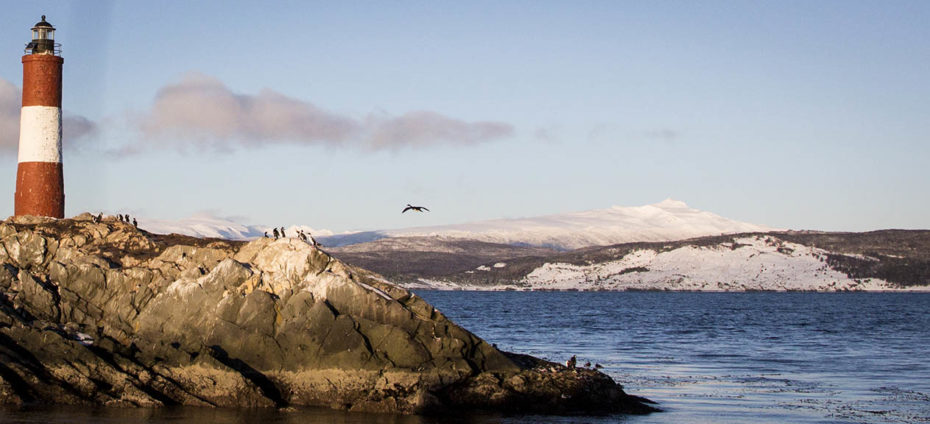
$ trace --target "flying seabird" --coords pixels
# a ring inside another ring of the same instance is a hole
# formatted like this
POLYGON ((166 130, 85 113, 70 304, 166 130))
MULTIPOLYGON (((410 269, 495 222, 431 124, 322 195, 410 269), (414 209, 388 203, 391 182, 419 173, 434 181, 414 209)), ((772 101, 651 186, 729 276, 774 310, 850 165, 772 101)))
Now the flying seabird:
POLYGON ((413 206, 409 204, 408 203, 404 209, 403 209, 402 213, 404 213, 409 210, 414 210, 412 211, 421 212, 428 211, 430 210, 425 207, 421 206, 413 206))

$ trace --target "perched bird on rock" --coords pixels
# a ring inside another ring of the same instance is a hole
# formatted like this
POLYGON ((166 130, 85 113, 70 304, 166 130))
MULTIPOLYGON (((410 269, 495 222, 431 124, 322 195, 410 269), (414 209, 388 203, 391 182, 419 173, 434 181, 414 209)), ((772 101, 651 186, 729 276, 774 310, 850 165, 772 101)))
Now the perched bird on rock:
POLYGON ((598 363, 595 363, 595 369, 600 369, 604 367, 598 363))
POLYGON ((590 368, 591 366, 591 362, 586 362, 584 365, 585 368, 590 368))
POLYGON ((273 231, 273 235, 276 240, 279 238, 279 233, 277 228, 274 228, 273 231))
POLYGON ((566 362, 566 366, 570 369, 574 369, 576 368, 577 360, 576 355, 574 355, 566 362))
POLYGON ((134 217, 132 220, 132 225, 133 223, 134 227, 138 228, 138 223, 136 219, 134 217))
POLYGON ((409 204, 408 203, 404 209, 403 209, 402 213, 404 213, 409 210, 412 210, 416 212, 421 212, 428 211, 430 210, 425 207, 421 206, 413 206, 409 204))

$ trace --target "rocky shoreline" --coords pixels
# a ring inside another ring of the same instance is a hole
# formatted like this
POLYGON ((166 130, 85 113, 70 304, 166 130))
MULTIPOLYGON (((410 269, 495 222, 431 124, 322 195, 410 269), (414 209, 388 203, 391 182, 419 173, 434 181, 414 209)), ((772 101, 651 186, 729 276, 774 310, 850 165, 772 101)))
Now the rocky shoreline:
POLYGON ((112 218, 96 223, 90 214, 62 220, 32 217, 9 218, 0 227, 0 404, 59 404, 132 406, 192 405, 226 407, 324 406, 344 410, 409 414, 467 409, 544 413, 648 413, 656 410, 647 400, 626 394, 618 383, 596 370, 575 369, 523 355, 503 352, 453 323, 419 297, 366 270, 344 264, 314 246, 295 239, 260 239, 247 243, 148 233, 112 218))

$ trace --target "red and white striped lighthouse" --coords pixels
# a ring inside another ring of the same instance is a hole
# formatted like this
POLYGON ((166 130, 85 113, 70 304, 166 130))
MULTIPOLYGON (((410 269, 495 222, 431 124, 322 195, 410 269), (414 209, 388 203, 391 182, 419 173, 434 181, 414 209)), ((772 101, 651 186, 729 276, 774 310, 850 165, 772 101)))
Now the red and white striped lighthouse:
POLYGON ((63 58, 59 56, 60 50, 54 39, 55 28, 45 20, 44 14, 42 20, 32 28, 33 38, 27 45, 25 54, 22 58, 23 68, 23 88, 17 178, 15 197, 15 215, 33 215, 64 218, 64 196, 61 145, 62 132, 61 105, 61 91, 63 58))

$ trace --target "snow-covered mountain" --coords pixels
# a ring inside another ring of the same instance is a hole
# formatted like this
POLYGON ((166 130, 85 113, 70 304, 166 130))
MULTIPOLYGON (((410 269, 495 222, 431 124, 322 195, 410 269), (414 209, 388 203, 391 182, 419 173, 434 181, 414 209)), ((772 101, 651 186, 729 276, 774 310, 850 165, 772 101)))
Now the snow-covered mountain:
POLYGON ((261 236, 264 229, 259 226, 251 226, 238 223, 230 219, 218 217, 203 213, 195 215, 188 218, 173 221, 167 220, 151 219, 142 217, 138 218, 140 228, 153 233, 162 234, 169 234, 174 233, 198 237, 219 238, 237 240, 249 239, 261 236))
POLYGON ((709 246, 684 246, 668 251, 659 251, 648 249, 636 250, 615 261, 588 265, 546 263, 531 272, 520 282, 534 289, 572 289, 641 290, 735 291, 756 290, 785 291, 793 290, 818 291, 863 290, 891 290, 894 286, 880 279, 853 279, 826 264, 827 251, 794 243, 785 242, 766 236, 736 238, 732 243, 709 246))
MULTIPOLYGON (((522 258, 485 263, 466 271, 444 277, 423 278, 403 283, 408 288, 467 290, 613 290, 731 291, 930 291, 923 269, 926 263, 918 253, 906 258, 897 254, 909 250, 877 244, 866 249, 872 254, 841 253, 787 240, 789 234, 769 233, 700 239, 669 244, 659 243, 630 245, 581 251, 544 258, 522 258), (875 275, 887 275, 900 281, 890 282, 875 275), (902 250, 894 253, 877 253, 889 248, 902 250)), ((850 240, 858 235, 823 236, 850 240)), ((917 234, 926 243, 927 234, 917 234)), ((846 242, 856 250, 855 242, 846 242)))
POLYGON ((668 241, 712 235, 751 232, 763 232, 776 230, 770 227, 731 220, 712 213, 691 208, 681 201, 669 199, 655 204, 635 207, 614 206, 610 208, 526 218, 488 220, 461 224, 376 231, 328 237, 328 245, 338 246, 376 240, 387 237, 436 237, 477 240, 492 243, 527 245, 569 250, 590 246, 599 246, 638 241, 668 241))
MULTIPOLYGON (((666 241, 720 234, 772 231, 773 228, 728 219, 712 213, 691 208, 681 201, 669 199, 655 204, 635 207, 614 206, 610 208, 526 218, 488 220, 461 224, 358 232, 335 234, 329 231, 294 225, 287 228, 288 234, 295 234, 298 228, 309 231, 325 245, 335 247, 367 242, 390 237, 441 237, 445 239, 466 239, 493 243, 548 247, 563 250, 570 250, 582 247, 607 245, 637 241, 666 241)), ((140 227, 155 233, 176 233, 204 237, 215 237, 231 239, 247 239, 259 237, 272 228, 264 225, 244 225, 229 219, 202 214, 176 221, 140 219, 140 227)))
MULTIPOLYGON (((165 234, 174 233, 198 237, 215 238, 234 240, 245 240, 258 238, 263 236, 265 232, 272 234, 273 227, 265 225, 247 225, 237 222, 233 219, 220 217, 205 213, 201 213, 187 218, 173 221, 167 220, 150 219, 138 217, 139 227, 152 233, 165 234)), ((330 236, 334 232, 326 230, 316 230, 306 225, 292 225, 285 228, 285 233, 294 237, 299 229, 310 233, 316 236, 330 236)))

